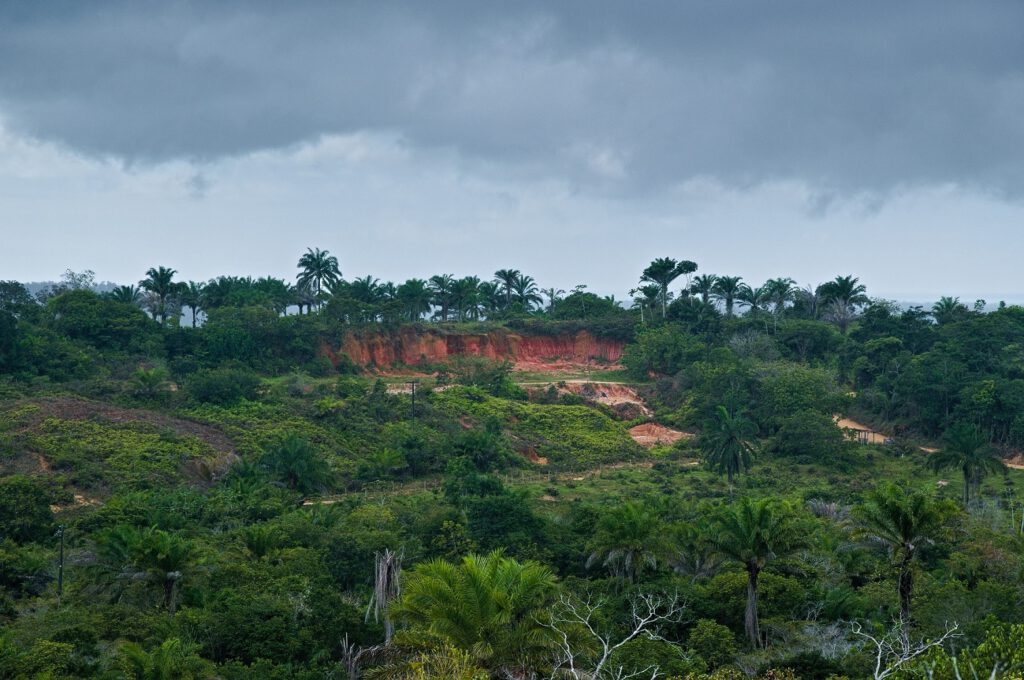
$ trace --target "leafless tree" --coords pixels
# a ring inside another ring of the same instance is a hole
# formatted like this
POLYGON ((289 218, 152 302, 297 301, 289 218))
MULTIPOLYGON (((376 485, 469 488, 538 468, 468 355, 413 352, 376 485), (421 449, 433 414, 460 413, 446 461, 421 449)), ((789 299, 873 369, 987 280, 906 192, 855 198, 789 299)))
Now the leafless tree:
POLYGON ((375 553, 375 568, 374 591, 369 604, 366 615, 366 621, 372 616, 376 623, 383 619, 385 634, 385 644, 389 644, 394 633, 394 624, 387 616, 387 609, 390 603, 400 595, 401 590, 400 581, 403 557, 403 551, 394 552, 386 548, 383 552, 375 553))
POLYGON ((598 613, 607 602, 602 598, 595 599, 588 593, 584 598, 561 596, 547 625, 557 634, 558 645, 552 677, 576 680, 622 680, 646 678, 653 680, 662 675, 656 664, 634 672, 612 665, 612 658, 615 652, 631 641, 640 638, 667 641, 660 634, 661 625, 680 622, 686 606, 677 597, 652 594, 640 594, 630 599, 631 617, 629 630, 623 634, 614 635, 598 623, 598 613))
POLYGON ((958 624, 947 625, 945 632, 939 637, 933 640, 912 641, 906 621, 896 620, 892 627, 880 635, 868 633, 858 622, 851 623, 851 630, 854 635, 861 638, 868 647, 874 647, 875 665, 873 672, 873 680, 883 680, 891 676, 907 664, 935 647, 943 645, 947 640, 961 636, 958 624))

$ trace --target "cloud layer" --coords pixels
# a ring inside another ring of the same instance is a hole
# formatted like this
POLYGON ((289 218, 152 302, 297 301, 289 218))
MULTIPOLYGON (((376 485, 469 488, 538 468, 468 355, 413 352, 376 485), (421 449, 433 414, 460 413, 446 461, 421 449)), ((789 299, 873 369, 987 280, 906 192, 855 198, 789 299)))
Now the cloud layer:
MULTIPOLYGON (((697 178, 711 178, 739 188, 769 181, 800 180, 822 192, 887 194, 896 189, 948 183, 1017 196, 1024 188, 1024 39, 1024 4, 1017 2, 944 3, 926 2, 611 2, 428 3, 312 2, 268 3, 128 2, 84 3, 4 3, 0 11, 0 116, 10 130, 88 154, 140 165, 185 159, 201 163, 360 131, 394 135, 413 148, 455 154, 475 172, 557 178, 587 189, 626 195, 655 191, 697 178)), ((197 174, 193 189, 205 193, 206 179, 197 174)))

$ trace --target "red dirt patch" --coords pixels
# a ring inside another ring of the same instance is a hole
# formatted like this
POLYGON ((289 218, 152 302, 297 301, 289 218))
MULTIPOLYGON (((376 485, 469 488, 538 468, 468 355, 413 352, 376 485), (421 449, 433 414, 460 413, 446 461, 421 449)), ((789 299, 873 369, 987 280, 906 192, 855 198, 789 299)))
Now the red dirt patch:
POLYGON ((522 452, 522 455, 534 463, 543 466, 548 465, 548 458, 539 456, 534 448, 531 447, 522 452))
POLYGON ((646 423, 634 427, 629 430, 630 435, 639 445, 647 447, 652 447, 656 445, 671 445, 681 440, 694 438, 694 434, 676 430, 654 423, 646 423))

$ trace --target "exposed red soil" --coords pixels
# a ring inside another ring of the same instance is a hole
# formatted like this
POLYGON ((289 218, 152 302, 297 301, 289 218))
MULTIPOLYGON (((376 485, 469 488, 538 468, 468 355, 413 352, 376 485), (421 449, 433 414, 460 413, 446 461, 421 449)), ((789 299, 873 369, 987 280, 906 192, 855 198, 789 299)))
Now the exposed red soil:
POLYGON ((843 418, 840 416, 835 416, 836 423, 839 427, 853 432, 850 438, 864 443, 875 444, 884 444, 890 438, 882 433, 876 432, 867 426, 847 418, 843 418))
POLYGON ((389 333, 349 333, 341 340, 340 347, 335 348, 325 344, 321 348, 321 354, 337 364, 339 360, 338 352, 347 355, 356 365, 385 369, 397 365, 411 366, 442 363, 456 357, 467 356, 511 361, 517 370, 551 371, 584 365, 606 366, 617 363, 622 355, 625 343, 620 340, 597 338, 585 331, 561 335, 523 335, 504 329, 483 333, 443 333, 437 330, 413 328, 403 328, 389 333))
POLYGON ((656 445, 671 445, 681 440, 694 438, 694 434, 676 430, 654 423, 646 423, 634 427, 629 430, 630 436, 639 444, 646 447, 652 447, 656 445))
POLYGON ((535 464, 543 466, 548 465, 548 458, 539 456, 534 448, 531 447, 522 452, 522 455, 535 464))

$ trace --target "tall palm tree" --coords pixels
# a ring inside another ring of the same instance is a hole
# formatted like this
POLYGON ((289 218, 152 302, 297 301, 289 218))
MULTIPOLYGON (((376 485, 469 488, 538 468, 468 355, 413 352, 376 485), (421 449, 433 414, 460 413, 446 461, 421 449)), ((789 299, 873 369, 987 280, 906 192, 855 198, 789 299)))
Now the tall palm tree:
POLYGON ((308 248, 306 253, 300 257, 297 266, 301 271, 297 276, 297 284, 301 287, 310 287, 318 298, 322 298, 325 287, 338 285, 342 277, 337 257, 330 255, 329 251, 324 250, 308 248))
POLYGON ((768 297, 768 292, 764 286, 755 288, 743 283, 737 293, 736 300, 741 307, 746 307, 750 312, 755 314, 764 310, 769 302, 768 297))
POLYGON ((787 277, 779 277, 781 278, 770 279, 765 283, 764 288, 768 301, 774 306, 773 313, 777 316, 781 314, 785 307, 786 303, 791 301, 796 290, 794 280, 787 277))
POLYGON ((452 287, 451 296, 452 302, 458 321, 477 319, 479 315, 479 299, 478 294, 481 281, 477 276, 466 276, 455 281, 452 287))
POLYGON ((740 412, 732 413, 724 406, 719 405, 715 412, 715 417, 706 421, 700 439, 700 446, 705 462, 722 474, 726 474, 731 490, 734 477, 750 467, 756 451, 752 441, 758 430, 757 425, 740 412))
POLYGON ((641 323, 645 321, 644 309, 649 309, 651 312, 652 319, 661 294, 661 287, 656 284, 645 284, 629 291, 631 295, 636 295, 634 302, 635 306, 639 307, 641 314, 641 323))
POLYGON ((652 509, 640 504, 628 502, 611 510, 599 519, 591 546, 591 553, 586 562, 588 568, 598 563, 607 568, 613 577, 632 583, 644 570, 656 568, 660 558, 667 550, 658 516, 652 509))
POLYGON ((691 274, 697 270, 697 264, 691 261, 677 261, 672 258, 663 257, 655 259, 642 273, 641 280, 659 285, 661 289, 661 301, 664 319, 667 315, 668 287, 678 276, 691 274))
POLYGON ((500 269, 494 273, 494 281, 499 284, 501 290, 505 297, 505 308, 507 309, 511 307, 513 300, 516 279, 521 275, 520 271, 516 269, 500 269))
POLYGON ((945 446, 939 451, 929 456, 929 464, 934 470, 957 469, 963 474, 963 504, 965 509, 969 507, 972 491, 976 495, 983 478, 990 472, 1006 472, 1006 466, 999 454, 979 428, 969 423, 956 423, 945 433, 945 446))
POLYGON ((191 315, 192 327, 195 328, 197 324, 197 312, 202 307, 204 298, 204 285, 193 281, 189 281, 181 286, 181 303, 191 311, 191 315))
POLYGON ((431 308, 431 293, 427 281, 413 277, 397 287, 396 296, 400 303, 407 318, 412 321, 419 321, 423 315, 429 312, 431 308))
POLYGON ((792 552, 801 546, 801 535, 798 529, 793 512, 785 505, 769 499, 754 501, 748 498, 743 498, 727 508, 718 519, 715 529, 714 544, 724 556, 743 565, 748 575, 747 600, 745 615, 745 631, 751 644, 758 648, 761 644, 758 609, 759 576, 769 562, 792 552))
POLYGON ((432 302, 436 306, 440 308, 440 321, 447 321, 449 318, 449 309, 451 305, 451 295, 455 280, 453 276, 449 274, 431 276, 429 280, 429 286, 433 296, 432 302))
POLYGON ((122 285, 116 287, 107 294, 107 297, 112 300, 126 304, 139 305, 142 300, 142 293, 138 287, 131 285, 122 285))
POLYGON ((298 306, 300 315, 305 308, 306 313, 310 313, 317 299, 314 291, 309 284, 304 285, 296 284, 292 286, 293 303, 298 306))
POLYGON ((554 309, 555 304, 560 301, 565 294, 565 290, 552 287, 547 289, 541 289, 541 294, 548 299, 547 312, 550 314, 554 309))
POLYGON ((742 278, 737 276, 718 276, 713 291, 713 296, 724 304, 726 313, 729 317, 733 316, 734 310, 734 304, 743 286, 742 278))
POLYGON ((139 286, 153 296, 153 318, 159 316, 161 323, 165 323, 168 315, 168 302, 178 291, 178 286, 173 282, 173 278, 177 271, 173 269, 161 266, 156 268, 150 268, 146 273, 146 278, 140 281, 139 286))
POLYGON ((694 277, 690 289, 691 294, 697 295, 705 305, 709 304, 711 296, 714 292, 718 279, 717 275, 707 274, 694 277))
POLYGON ((867 303, 866 287, 860 283, 858 278, 848 275, 846 276, 838 276, 834 279, 821 285, 819 289, 824 302, 829 303, 837 300, 855 307, 867 303))
POLYGON ((868 502, 853 510, 859 525, 856 533, 885 548, 898 569, 898 591, 901 621, 906 625, 910 622, 913 587, 913 562, 921 546, 927 543, 931 543, 942 527, 945 516, 943 508, 919 491, 910 493, 893 485, 886 485, 874 491, 869 497, 868 502))
POLYGON ((366 277, 353 279, 347 289, 352 298, 366 305, 373 305, 382 301, 385 296, 385 292, 379 280, 371 275, 364 276, 366 277))
POLYGON ((536 282, 531 276, 519 274, 515 279, 513 283, 514 302, 522 307, 524 311, 530 312, 535 304, 540 304, 542 301, 536 282))
POLYGON ((483 312, 488 318, 492 318, 496 315, 500 313, 504 305, 504 298, 501 292, 501 287, 499 283, 492 281, 484 281, 479 284, 478 291, 478 296, 481 308, 483 312))
POLYGON ((944 296, 932 306, 931 313, 937 323, 942 324, 960 320, 966 316, 968 312, 967 306, 960 302, 959 297, 954 297, 944 296))
POLYGON ((422 563, 407 574, 400 597, 391 605, 390 615, 405 627, 395 635, 395 643, 421 649, 436 648, 438 644, 449 644, 470 654, 478 664, 487 669, 496 677, 525 677, 525 671, 548 660, 556 642, 553 631, 541 623, 556 594, 556 578, 547 567, 531 561, 520 563, 496 551, 485 556, 469 555, 458 565, 439 559, 422 563))

